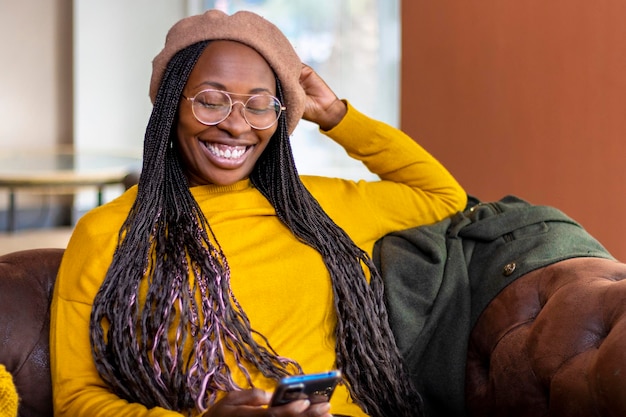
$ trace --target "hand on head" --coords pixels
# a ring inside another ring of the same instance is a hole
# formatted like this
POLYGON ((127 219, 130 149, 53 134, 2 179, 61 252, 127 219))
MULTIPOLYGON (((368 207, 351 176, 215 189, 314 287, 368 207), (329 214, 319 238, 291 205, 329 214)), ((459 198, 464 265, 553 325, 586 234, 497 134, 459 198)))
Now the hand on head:
POLYGON ((303 64, 300 79, 300 83, 306 93, 306 98, 303 119, 313 122, 319 125, 322 130, 330 130, 338 124, 346 114, 347 108, 345 103, 337 98, 335 94, 319 75, 309 66, 303 64))

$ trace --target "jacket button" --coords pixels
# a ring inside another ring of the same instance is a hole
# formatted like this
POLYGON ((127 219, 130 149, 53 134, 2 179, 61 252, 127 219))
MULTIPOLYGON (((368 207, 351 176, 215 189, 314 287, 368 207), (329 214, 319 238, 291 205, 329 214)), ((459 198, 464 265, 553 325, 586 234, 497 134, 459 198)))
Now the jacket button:
POLYGON ((508 277, 508 276, 512 275, 516 268, 516 264, 515 262, 511 262, 507 264, 506 264, 503 269, 503 275, 508 277))

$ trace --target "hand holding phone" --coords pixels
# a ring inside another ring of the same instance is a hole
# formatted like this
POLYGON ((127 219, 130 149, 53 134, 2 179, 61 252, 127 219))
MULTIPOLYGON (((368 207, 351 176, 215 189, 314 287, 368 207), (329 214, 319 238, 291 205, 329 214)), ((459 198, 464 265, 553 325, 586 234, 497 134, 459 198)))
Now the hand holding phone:
POLYGON ((285 377, 281 379, 271 399, 270 406, 277 406, 301 399, 308 399, 312 404, 329 401, 337 385, 341 379, 341 372, 337 370, 326 372, 285 377))

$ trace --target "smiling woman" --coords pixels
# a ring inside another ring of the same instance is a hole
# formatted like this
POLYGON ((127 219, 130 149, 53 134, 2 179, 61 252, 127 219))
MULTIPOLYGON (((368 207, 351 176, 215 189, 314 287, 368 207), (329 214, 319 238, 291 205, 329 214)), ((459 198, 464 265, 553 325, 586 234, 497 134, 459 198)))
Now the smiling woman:
POLYGON ((154 58, 149 92, 154 105, 145 132, 143 162, 139 183, 117 199, 87 213, 79 221, 67 247, 54 289, 51 311, 51 361, 55 414, 60 417, 124 415, 146 416, 332 417, 330 413, 354 417, 420 417, 423 403, 405 369, 388 322, 381 277, 371 258, 374 243, 389 232, 435 222, 464 208, 467 195, 448 171, 413 139, 389 125, 365 116, 346 100, 339 98, 314 69, 302 62, 288 39, 275 25, 253 12, 241 11, 230 15, 216 9, 180 20, 168 32, 163 50, 154 58), (381 180, 359 181, 298 174, 291 146, 292 134, 301 120, 306 120, 381 180), (332 398, 315 404, 304 399, 268 408, 274 388, 284 376, 324 372, 336 368, 344 378, 332 398))

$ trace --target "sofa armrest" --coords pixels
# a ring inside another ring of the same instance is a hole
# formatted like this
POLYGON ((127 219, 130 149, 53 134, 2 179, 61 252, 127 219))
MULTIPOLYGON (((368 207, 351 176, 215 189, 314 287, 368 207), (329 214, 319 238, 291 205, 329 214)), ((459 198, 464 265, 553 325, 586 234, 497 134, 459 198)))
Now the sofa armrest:
POLYGON ((626 416, 626 279, 626 265, 612 260, 596 258, 573 258, 530 272, 505 288, 483 311, 470 336, 466 374, 466 394, 468 410, 474 416, 626 416))
POLYGON ((31 249, 12 253, 0 256, 0 361, 12 375, 20 398, 19 411, 20 417, 39 416, 52 416, 52 405, 49 357, 49 310, 52 291, 64 249, 31 249))

